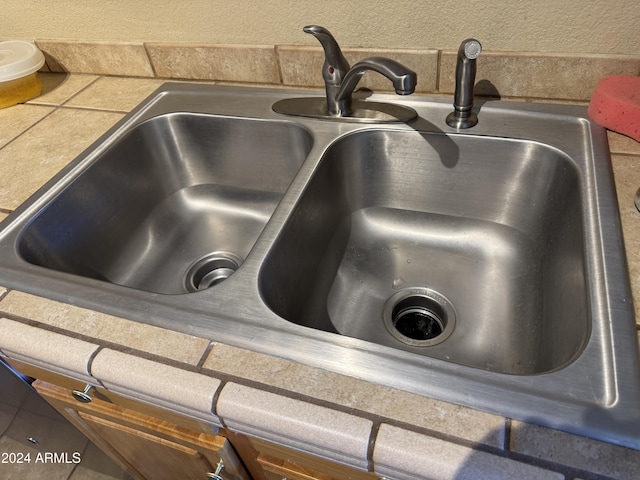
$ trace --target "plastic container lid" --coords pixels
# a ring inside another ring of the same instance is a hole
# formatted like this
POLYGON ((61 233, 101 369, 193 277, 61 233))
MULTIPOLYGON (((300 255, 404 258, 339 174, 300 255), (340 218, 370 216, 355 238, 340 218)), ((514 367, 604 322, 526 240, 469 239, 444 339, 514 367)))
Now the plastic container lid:
POLYGON ((37 71, 43 66, 45 59, 43 54, 33 43, 25 41, 5 41, 0 43, 0 82, 5 82, 27 76, 37 71))

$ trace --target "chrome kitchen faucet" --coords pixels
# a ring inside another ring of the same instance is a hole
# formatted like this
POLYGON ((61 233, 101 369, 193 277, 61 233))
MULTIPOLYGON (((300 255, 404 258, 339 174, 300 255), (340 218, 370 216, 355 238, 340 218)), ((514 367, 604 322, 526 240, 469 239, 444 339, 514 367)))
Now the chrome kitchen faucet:
POLYGON ((386 122, 409 121, 417 116, 414 110, 404 106, 378 102, 354 100, 352 95, 362 75, 368 71, 378 72, 390 80, 393 84, 395 92, 399 95, 408 95, 414 92, 417 84, 417 73, 396 61, 388 58, 375 56, 364 59, 351 67, 346 59, 333 35, 322 26, 311 25, 303 28, 303 31, 316 37, 322 46, 325 54, 325 59, 322 69, 322 74, 325 85, 326 101, 318 97, 290 99, 277 102, 273 105, 273 110, 282 114, 335 119, 362 122, 386 122))

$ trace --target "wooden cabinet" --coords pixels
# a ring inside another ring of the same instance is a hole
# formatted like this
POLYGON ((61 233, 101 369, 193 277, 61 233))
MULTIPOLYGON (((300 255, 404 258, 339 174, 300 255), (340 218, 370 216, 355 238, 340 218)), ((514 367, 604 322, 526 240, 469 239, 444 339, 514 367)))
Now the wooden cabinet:
POLYGON ((264 471, 267 480, 281 480, 285 478, 288 480, 339 480, 337 478, 288 461, 280 458, 267 456, 269 455, 261 454, 257 458, 264 471))
POLYGON ((217 430, 209 424, 102 389, 92 388, 89 393, 92 399, 90 403, 80 403, 72 394, 72 390, 81 390, 85 387, 81 382, 16 360, 9 360, 15 369, 37 379, 32 385, 47 401, 134 478, 138 480, 189 480, 208 479, 207 474, 215 472, 220 462, 224 465, 220 476, 225 480, 377 480, 379 476, 275 444, 222 429, 217 430))
POLYGON ((257 439, 251 439, 251 443, 259 454, 257 459, 264 472, 267 480, 280 480, 284 478, 291 480, 379 480, 378 476, 369 472, 365 472, 317 457, 257 439))
POLYGON ((224 466, 221 475, 226 480, 250 480, 227 438, 221 436, 195 431, 177 424, 96 398, 89 403, 80 403, 72 395, 70 390, 38 379, 33 385, 42 396, 99 447, 110 456, 135 478, 142 480, 168 479, 205 480, 208 473, 214 473, 221 461, 224 466))

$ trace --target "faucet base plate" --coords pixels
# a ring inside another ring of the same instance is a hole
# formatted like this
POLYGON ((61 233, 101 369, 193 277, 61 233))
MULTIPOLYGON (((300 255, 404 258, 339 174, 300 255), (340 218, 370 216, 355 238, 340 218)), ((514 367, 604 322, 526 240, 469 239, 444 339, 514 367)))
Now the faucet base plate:
POLYGON ((408 122, 418 117, 417 112, 411 108, 395 104, 353 99, 351 111, 348 115, 331 115, 328 111, 325 97, 303 97, 301 98, 292 98, 281 100, 273 104, 272 109, 277 113, 288 115, 309 117, 343 122, 364 123, 383 123, 408 122))
POLYGON ((446 119, 446 122, 450 127, 458 129, 465 129, 470 128, 474 126, 478 123, 478 118, 475 112, 467 112, 466 116, 462 116, 457 112, 454 111, 449 114, 446 119))

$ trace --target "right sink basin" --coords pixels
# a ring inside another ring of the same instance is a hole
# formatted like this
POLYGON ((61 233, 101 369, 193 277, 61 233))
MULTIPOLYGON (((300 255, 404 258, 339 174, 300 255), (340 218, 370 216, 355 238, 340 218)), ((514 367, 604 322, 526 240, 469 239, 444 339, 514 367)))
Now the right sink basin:
POLYGON ((278 315, 293 323, 478 368, 510 374, 529 375, 557 370, 572 361, 582 350, 590 334, 585 276, 581 195, 578 170, 569 156, 550 146, 531 141, 479 136, 450 136, 403 130, 371 130, 344 136, 327 149, 263 266, 260 284, 265 301, 278 315))

